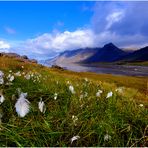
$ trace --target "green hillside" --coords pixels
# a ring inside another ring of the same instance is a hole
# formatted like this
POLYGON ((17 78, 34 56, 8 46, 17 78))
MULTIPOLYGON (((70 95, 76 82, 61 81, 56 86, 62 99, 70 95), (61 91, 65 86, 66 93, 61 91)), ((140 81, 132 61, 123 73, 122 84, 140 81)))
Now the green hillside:
POLYGON ((127 147, 148 146, 148 77, 136 77, 118 76, 89 73, 80 73, 63 70, 53 69, 45 67, 44 66, 14 58, 6 57, 0 57, 0 70, 4 75, 0 77, 0 82, 4 81, 0 86, 0 147, 17 146, 23 147, 26 146, 46 147, 67 146, 108 146, 119 147, 117 146, 127 147), (23 118, 16 111, 16 103, 21 93, 28 93, 27 97, 25 97, 29 102, 26 101, 29 107, 29 110, 23 118), (41 98, 46 106, 42 113, 39 109, 38 104, 41 98), (4 97, 4 102, 2 98, 2 97, 4 97))

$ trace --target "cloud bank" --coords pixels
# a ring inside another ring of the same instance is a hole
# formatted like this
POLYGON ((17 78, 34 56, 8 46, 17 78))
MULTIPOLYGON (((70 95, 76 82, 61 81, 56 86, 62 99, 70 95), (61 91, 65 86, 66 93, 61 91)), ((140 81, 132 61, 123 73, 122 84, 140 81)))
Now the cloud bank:
MULTIPOLYGON (((147 30, 148 22, 148 2, 127 2, 129 1, 123 2, 118 2, 120 1, 116 2, 96 2, 94 9, 94 14, 92 18, 92 29, 95 33, 99 35, 99 34, 107 32, 110 37, 110 42, 115 42, 118 46, 123 47, 139 47, 145 45, 147 45, 148 29, 147 30)), ((109 38, 108 36, 105 37, 109 38)))
POLYGON ((2 40, 0 40, 0 52, 9 52, 10 46, 8 43, 2 40))

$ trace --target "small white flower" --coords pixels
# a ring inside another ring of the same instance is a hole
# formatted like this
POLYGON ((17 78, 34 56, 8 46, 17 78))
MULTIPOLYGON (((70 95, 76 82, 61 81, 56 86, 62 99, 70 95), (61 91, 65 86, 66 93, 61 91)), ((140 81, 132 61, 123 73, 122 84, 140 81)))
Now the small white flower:
POLYGON ((30 80, 31 77, 30 74, 28 74, 24 76, 27 80, 30 80))
POLYGON ((21 75, 20 71, 19 71, 15 73, 15 76, 21 76, 21 75))
POLYGON ((3 103, 5 99, 1 91, 0 92, 0 104, 2 104, 3 103))
POLYGON ((75 126, 77 121, 78 121, 78 117, 73 115, 72 118, 72 119, 74 123, 75 126))
POLYGON ((25 66, 21 66, 23 70, 24 67, 25 66))
POLYGON ((7 77, 8 80, 11 76, 11 75, 10 73, 7 77))
POLYGON ((12 70, 9 70, 9 73, 12 73, 12 70))
POLYGON ((88 95, 88 93, 86 92, 84 92, 84 97, 87 97, 88 95))
POLYGON ((14 93, 11 98, 13 101, 17 98, 16 97, 14 93))
POLYGON ((114 90, 119 93, 123 93, 123 87, 120 87, 118 88, 114 90))
POLYGON ((80 139, 80 136, 75 136, 70 139, 72 145, 73 141, 80 139))
POLYGON ((12 75, 9 79, 10 83, 11 82, 14 80, 14 76, 12 75))
POLYGON ((84 78, 85 81, 88 82, 88 78, 84 78))
POLYGON ((111 140, 111 136, 107 134, 104 136, 104 141, 108 141, 111 140))
POLYGON ((0 73, 0 78, 3 78, 4 74, 1 70, 0 73))
POLYGON ((59 83, 57 80, 56 82, 57 86, 59 83))
POLYGON ((113 93, 111 92, 109 92, 106 97, 107 98, 108 98, 112 97, 113 93))
POLYGON ((27 93, 21 93, 20 96, 15 105, 16 111, 20 117, 24 117, 29 111, 29 106, 30 102, 26 99, 27 95, 27 93))
POLYGON ((34 74, 32 72, 31 77, 34 77, 34 74))
POLYGON ((41 112, 44 113, 45 113, 46 109, 45 103, 42 101, 42 98, 40 98, 40 102, 38 103, 38 107, 41 112))
POLYGON ((7 82, 5 85, 9 86, 14 85, 10 82, 7 82))
POLYGON ((139 107, 143 107, 144 105, 143 104, 139 104, 139 107))
POLYGON ((4 84, 4 79, 0 77, 0 83, 1 85, 4 84))
POLYGON ((58 95, 56 92, 54 95, 54 100, 56 100, 58 95))
POLYGON ((80 96, 80 99, 83 99, 84 97, 82 93, 80 96))
POLYGON ((102 90, 98 90, 97 94, 96 92, 96 97, 100 97, 100 96, 103 91, 102 90))
POLYGON ((3 76, 4 78, 4 74, 1 70, 0 72, 0 84, 4 84, 4 81, 3 76))
POLYGON ((70 84, 70 82, 68 81, 65 83, 70 84))
POLYGON ((71 84, 69 87, 70 92, 73 94, 75 94, 74 88, 71 84))

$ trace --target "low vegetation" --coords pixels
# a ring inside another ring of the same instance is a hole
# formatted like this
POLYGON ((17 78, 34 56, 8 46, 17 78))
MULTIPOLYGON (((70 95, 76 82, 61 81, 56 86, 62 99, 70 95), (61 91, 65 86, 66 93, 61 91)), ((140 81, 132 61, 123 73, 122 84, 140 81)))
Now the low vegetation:
POLYGON ((0 69, 1 73, 0 96, 0 147, 14 146, 18 146, 22 147, 27 146, 36 146, 40 147, 47 146, 61 146, 108 146, 119 147, 117 146, 127 147, 148 146, 148 90, 147 85, 148 77, 130 77, 122 76, 102 75, 90 73, 79 73, 53 68, 51 69, 35 63, 23 62, 14 58, 4 57, 0 57, 0 69), (25 105, 29 111, 27 110, 20 114, 18 107, 18 99, 20 102, 20 98, 24 101, 21 105, 25 105), (2 84, 2 78, 4 81, 2 84))

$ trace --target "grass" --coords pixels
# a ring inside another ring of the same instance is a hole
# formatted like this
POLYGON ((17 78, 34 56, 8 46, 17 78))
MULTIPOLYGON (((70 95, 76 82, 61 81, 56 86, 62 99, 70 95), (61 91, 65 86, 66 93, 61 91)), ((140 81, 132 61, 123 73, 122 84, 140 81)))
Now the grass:
POLYGON ((0 129, 0 147, 15 146, 23 147, 25 146, 52 147, 61 146, 59 147, 70 146, 101 146, 108 147, 106 146, 120 147, 118 146, 127 147, 148 146, 148 95, 147 85, 148 77, 130 77, 124 76, 102 75, 90 73, 79 73, 68 71, 63 71, 44 67, 40 65, 27 62, 23 62, 19 60, 6 57, 0 57, 0 68, 5 74, 5 82, 8 81, 6 77, 11 69, 13 74, 20 71, 23 76, 15 76, 15 79, 12 83, 12 85, 0 85, 0 90, 2 89, 6 100, 0 105, 0 112, 3 116, 1 120, 0 129), (27 98, 30 102, 30 111, 24 118, 20 118, 17 114, 14 107, 18 97, 17 88, 21 88, 22 92, 27 92, 28 96, 27 98), (39 111, 38 104, 41 96, 46 105, 46 111, 44 114, 39 111), (29 73, 35 75, 29 80, 27 80, 23 77, 29 73), (100 97, 96 97, 96 93, 98 89, 103 90, 103 92, 100 97), (70 139, 77 135, 81 137, 72 143, 71 143, 70 139), (76 93, 72 94, 69 90, 70 83, 74 88, 76 93), (106 98, 107 93, 111 91, 113 92, 113 96, 109 98, 106 98), (120 87, 123 87, 123 92, 120 93, 115 90, 120 87), (103 139, 105 135, 109 135, 111 137, 107 140, 103 139), (57 93, 58 97, 54 101, 54 94, 57 93), (142 107, 138 106, 141 104, 145 105, 142 107))
POLYGON ((126 65, 140 66, 148 66, 148 61, 141 61, 137 62, 139 61, 135 62, 126 62, 122 61, 124 62, 118 62, 116 63, 123 65, 121 64, 126 65))

